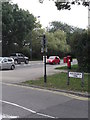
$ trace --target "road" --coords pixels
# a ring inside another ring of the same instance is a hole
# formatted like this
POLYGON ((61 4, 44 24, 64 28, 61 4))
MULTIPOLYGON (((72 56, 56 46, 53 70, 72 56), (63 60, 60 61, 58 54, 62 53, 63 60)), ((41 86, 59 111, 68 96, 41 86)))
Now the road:
MULTIPOLYGON (((44 68, 43 67, 44 65, 42 61, 37 61, 39 62, 33 61, 32 61, 28 64, 23 64, 23 63, 20 65, 16 65, 16 69, 14 70, 3 70, 2 73, 2 77, 1 75, 2 79, 1 78, 2 82, 15 83, 23 82, 27 80, 32 80, 40 77, 43 76, 44 68)), ((59 66, 57 65, 52 66, 54 65, 47 65, 47 74, 52 74, 56 72, 60 72, 58 70, 54 70, 54 67, 59 66)))
POLYGON ((13 118, 88 118, 88 99, 86 99, 82 97, 73 96, 68 94, 57 92, 55 92, 47 90, 29 87, 14 85, 16 84, 9 84, 6 83, 2 84, 2 100, 0 100, 1 103, 2 101, 2 107, 3 117, 6 118, 6 117, 13 118))
MULTIPOLYGON (((12 83, 19 83, 28 80, 35 79, 39 77, 43 76, 43 62, 39 61, 37 62, 33 62, 33 61, 29 63, 31 64, 26 65, 22 64, 21 65, 17 65, 15 70, 8 70, 0 71, 1 78, 0 85, 3 88, 1 89, 0 87, 0 90, 2 90, 2 96, 0 96, 0 104, 2 104, 2 108, 3 118, 88 118, 88 100, 87 98, 79 97, 72 95, 69 94, 52 91, 41 89, 29 87, 21 86, 12 83)), ((54 70, 55 67, 59 66, 64 65, 62 61, 61 65, 47 65, 47 74, 52 74, 56 72, 60 72, 58 70, 54 70)), ((1 112, 0 115, 1 117, 1 112)))
MULTIPOLYGON (((32 80, 36 79, 40 77, 43 77, 44 75, 44 63, 41 61, 32 61, 28 64, 26 64, 16 65, 16 69, 14 70, 6 70, 0 71, 2 75, 0 77, 0 81, 4 82, 5 83, 18 83, 23 82, 27 80, 32 80)), ((58 70, 56 70, 53 68, 60 66, 66 65, 65 62, 64 64, 62 60, 60 65, 47 65, 47 75, 50 75, 61 71, 58 70)), ((74 64, 78 61, 73 61, 72 65, 74 62, 74 64)))

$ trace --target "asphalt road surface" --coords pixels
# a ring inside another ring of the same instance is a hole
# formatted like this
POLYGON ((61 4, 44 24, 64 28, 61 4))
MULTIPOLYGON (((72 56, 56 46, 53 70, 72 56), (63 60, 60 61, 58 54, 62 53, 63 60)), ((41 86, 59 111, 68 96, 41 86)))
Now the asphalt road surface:
POLYGON ((0 103, 2 103, 2 108, 3 118, 88 118, 88 99, 81 97, 79 97, 63 93, 57 92, 41 89, 29 87, 22 86, 18 86, 14 84, 11 84, 6 83, 2 84, 2 100, 0 100, 0 103))
MULTIPOLYGON (((0 77, 0 81, 4 82, 5 83, 18 83, 23 82, 27 80, 32 80, 36 79, 40 77, 43 77, 44 75, 44 63, 41 61, 32 61, 28 64, 24 64, 16 65, 16 66, 15 70, 6 70, 0 71, 1 76, 0 77)), ((60 65, 47 65, 47 75, 49 75, 59 72, 59 70, 55 70, 54 68, 59 66, 63 66, 67 64, 63 63, 63 62, 62 60, 60 65)), ((74 64, 78 61, 75 60, 71 63, 74 64)))
MULTIPOLYGON (((88 118, 88 99, 86 98, 76 96, 64 93, 57 92, 41 89, 29 87, 21 86, 14 84, 11 83, 19 83, 28 80, 33 80, 39 77, 43 76, 43 62, 39 61, 37 62, 33 62, 33 61, 29 63, 31 64, 26 65, 22 64, 21 65, 17 65, 15 70, 6 70, 0 71, 0 78, 1 76, 0 83, 0 90, 2 94, 2 96, 0 96, 0 104, 2 107, 2 112, 1 112, 0 113, 0 117, 12 119, 10 118, 88 118)), ((60 71, 53 69, 58 66, 65 65, 63 62, 59 65, 47 65, 47 74, 53 74, 60 71)), ((75 60, 74 63, 76 63, 75 60)), ((1 111, 1 109, 0 110, 1 111)))

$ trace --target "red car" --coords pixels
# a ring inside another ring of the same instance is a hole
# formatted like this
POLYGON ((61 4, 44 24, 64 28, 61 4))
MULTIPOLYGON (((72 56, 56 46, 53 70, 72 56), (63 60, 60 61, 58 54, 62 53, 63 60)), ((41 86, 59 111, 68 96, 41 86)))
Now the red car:
POLYGON ((60 64, 60 58, 57 56, 51 56, 47 59, 47 63, 50 64, 60 64))

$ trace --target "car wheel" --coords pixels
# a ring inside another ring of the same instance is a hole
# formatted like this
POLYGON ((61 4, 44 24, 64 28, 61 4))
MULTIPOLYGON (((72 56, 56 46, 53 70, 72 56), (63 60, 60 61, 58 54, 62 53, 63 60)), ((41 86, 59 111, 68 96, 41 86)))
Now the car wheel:
POLYGON ((55 65, 55 62, 53 62, 53 65, 55 65))
POLYGON ((15 68, 15 66, 13 64, 11 67, 11 70, 14 70, 15 68))
POLYGON ((18 64, 18 61, 16 60, 13 61, 15 62, 13 63, 18 64))
POLYGON ((29 60, 27 60, 26 59, 25 64, 28 64, 29 62, 29 60))

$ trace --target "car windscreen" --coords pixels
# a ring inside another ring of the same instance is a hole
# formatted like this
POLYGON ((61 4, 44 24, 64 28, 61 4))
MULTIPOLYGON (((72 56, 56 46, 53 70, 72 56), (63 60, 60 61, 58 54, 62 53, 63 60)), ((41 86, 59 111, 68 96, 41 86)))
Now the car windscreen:
POLYGON ((49 59, 55 59, 55 57, 49 57, 49 59))

